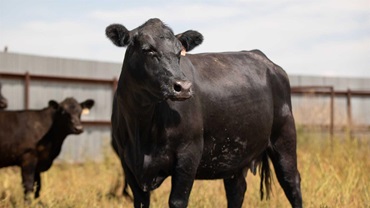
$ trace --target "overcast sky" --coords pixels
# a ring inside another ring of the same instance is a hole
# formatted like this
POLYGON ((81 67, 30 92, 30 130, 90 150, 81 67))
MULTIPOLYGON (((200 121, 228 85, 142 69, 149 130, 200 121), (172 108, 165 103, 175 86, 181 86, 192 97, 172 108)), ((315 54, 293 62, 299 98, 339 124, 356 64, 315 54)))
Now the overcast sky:
POLYGON ((117 62, 122 62, 125 49, 116 47, 105 37, 105 27, 112 23, 121 23, 130 30, 142 24, 151 17, 158 17, 178 33, 191 29, 201 32, 206 40, 191 53, 247 50, 260 49, 272 60, 281 66, 290 74, 363 77, 370 77, 370 0, 265 0, 229 0, 197 1, 193 0, 179 1, 120 1, 106 0, 102 1, 80 0, 47 1, 43 0, 0 0, 0 50, 7 46, 9 52, 14 52, 32 54, 117 62))

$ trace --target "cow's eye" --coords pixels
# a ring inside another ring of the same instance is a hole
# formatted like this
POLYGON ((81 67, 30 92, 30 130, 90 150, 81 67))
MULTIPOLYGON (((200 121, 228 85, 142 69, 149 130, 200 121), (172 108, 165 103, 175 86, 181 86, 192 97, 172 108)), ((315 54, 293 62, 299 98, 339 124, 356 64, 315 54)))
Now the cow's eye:
POLYGON ((157 53, 154 49, 150 48, 146 48, 142 49, 144 53, 151 56, 155 56, 157 53))
POLYGON ((145 50, 144 53, 145 53, 152 56, 156 54, 156 52, 152 50, 145 50))

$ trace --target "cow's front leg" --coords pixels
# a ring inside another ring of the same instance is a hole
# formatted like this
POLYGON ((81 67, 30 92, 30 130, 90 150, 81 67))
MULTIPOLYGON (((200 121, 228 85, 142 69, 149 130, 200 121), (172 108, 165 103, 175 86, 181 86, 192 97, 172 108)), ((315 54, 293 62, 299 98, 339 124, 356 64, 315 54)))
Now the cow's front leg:
MULTIPOLYGON (((141 189, 136 180, 134 175, 133 174, 129 169, 123 160, 122 161, 122 165, 124 172, 124 181, 128 181, 127 182, 131 189, 133 194, 134 203, 134 207, 137 208, 148 208, 150 203, 150 193, 149 191, 145 192, 141 189)), ((128 187, 124 187, 124 191, 128 187)))
POLYGON ((188 153, 178 155, 177 161, 174 172, 172 176, 172 182, 171 180, 172 185, 171 192, 169 200, 169 206, 172 208, 180 208, 187 207, 190 194, 194 181, 197 170, 200 160, 201 156, 201 152, 194 154, 194 148, 188 153))
POLYGON ((37 163, 37 158, 33 153, 29 152, 24 155, 22 159, 21 168, 22 182, 24 190, 24 199, 26 203, 30 203, 32 199, 32 195, 34 184, 35 175, 35 171, 37 163))

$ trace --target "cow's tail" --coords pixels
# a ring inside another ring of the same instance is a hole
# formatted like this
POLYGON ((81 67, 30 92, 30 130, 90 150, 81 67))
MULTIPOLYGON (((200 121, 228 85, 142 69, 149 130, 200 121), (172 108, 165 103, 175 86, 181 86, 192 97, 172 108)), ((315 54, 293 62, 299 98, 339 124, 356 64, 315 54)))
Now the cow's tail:
POLYGON ((264 197, 267 199, 269 199, 270 194, 271 190, 271 172, 269 164, 269 160, 267 152, 264 152, 262 158, 262 163, 259 170, 261 178, 260 185, 260 193, 261 199, 262 201, 264 197), (264 193, 264 189, 266 191, 264 193), (265 193, 266 192, 266 195, 265 197, 265 193))

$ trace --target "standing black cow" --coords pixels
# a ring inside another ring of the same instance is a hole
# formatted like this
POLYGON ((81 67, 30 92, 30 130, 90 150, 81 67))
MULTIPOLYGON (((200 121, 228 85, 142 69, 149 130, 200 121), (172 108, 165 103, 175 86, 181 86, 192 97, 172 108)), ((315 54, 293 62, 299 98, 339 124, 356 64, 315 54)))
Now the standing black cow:
POLYGON ((150 191, 158 187, 167 176, 172 176, 172 187, 169 199, 169 207, 186 207, 194 179, 224 179, 224 183, 229 207, 241 207, 246 189, 245 173, 247 168, 254 168, 256 164, 261 164, 261 192, 263 196, 262 181, 266 184, 267 194, 270 187, 270 180, 268 158, 270 158, 275 168, 278 180, 293 207, 301 207, 300 175, 297 169, 296 146, 296 132, 291 107, 289 78, 282 68, 272 62, 259 50, 250 51, 219 53, 209 53, 181 56, 183 49, 189 51, 201 43, 203 39, 202 35, 195 31, 189 31, 175 36, 171 29, 157 19, 151 19, 137 28, 130 31, 120 24, 112 24, 106 28, 106 35, 115 45, 127 48, 113 104, 112 123, 113 144, 118 151, 127 181, 134 194, 134 207, 148 207, 150 202, 150 191))
POLYGON ((2 94, 2 85, 0 82, 0 109, 5 109, 7 106, 7 100, 2 94))
POLYGON ((94 105, 94 101, 89 99, 79 104, 74 98, 68 98, 59 104, 54 100, 49 101, 49 106, 41 110, 7 111, 0 111, 0 167, 15 166, 20 166, 25 196, 25 200, 30 200, 34 187, 36 184, 35 198, 39 197, 41 186, 41 180, 40 173, 48 170, 51 166, 55 158, 59 155, 63 143, 66 137, 70 134, 79 134, 83 132, 83 127, 80 120, 82 109, 89 109, 94 105))

